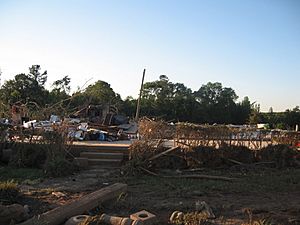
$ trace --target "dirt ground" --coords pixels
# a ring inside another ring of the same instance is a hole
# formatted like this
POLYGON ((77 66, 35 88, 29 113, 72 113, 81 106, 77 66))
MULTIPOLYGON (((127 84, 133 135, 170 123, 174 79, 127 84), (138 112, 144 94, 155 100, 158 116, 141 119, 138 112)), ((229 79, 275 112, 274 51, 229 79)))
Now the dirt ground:
MULTIPOLYGON (((47 179, 41 182, 28 184, 24 183, 20 185, 22 194, 18 199, 19 203, 29 205, 31 215, 35 215, 77 199, 85 194, 116 182, 120 182, 128 184, 128 192, 120 196, 116 200, 104 204, 98 208, 85 213, 93 215, 99 213, 104 213, 121 216, 128 216, 131 214, 144 209, 156 215, 158 219, 158 224, 168 224, 169 216, 175 211, 181 211, 185 213, 195 211, 195 201, 205 201, 212 209, 217 218, 210 220, 206 224, 250 224, 254 221, 261 221, 256 224, 300 224, 300 169, 286 169, 282 170, 267 168, 261 168, 254 171, 240 170, 235 168, 227 170, 205 170, 196 173, 231 177, 237 179, 231 182, 224 181, 201 179, 183 179, 154 177, 150 175, 140 175, 132 177, 127 177, 121 176, 120 170, 104 169, 97 169, 82 171, 79 173, 68 177, 51 179, 47 179)), ((164 173, 176 175, 175 171, 163 171, 164 173)))

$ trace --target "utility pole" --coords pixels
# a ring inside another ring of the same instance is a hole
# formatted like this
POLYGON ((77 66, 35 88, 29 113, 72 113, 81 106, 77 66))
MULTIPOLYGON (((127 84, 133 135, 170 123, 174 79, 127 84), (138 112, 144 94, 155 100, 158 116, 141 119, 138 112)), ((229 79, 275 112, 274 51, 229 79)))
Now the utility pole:
POLYGON ((137 105, 135 119, 136 122, 138 122, 140 110, 141 99, 143 90, 143 86, 145 74, 146 69, 144 69, 143 72, 142 81, 140 91, 138 100, 137 105))

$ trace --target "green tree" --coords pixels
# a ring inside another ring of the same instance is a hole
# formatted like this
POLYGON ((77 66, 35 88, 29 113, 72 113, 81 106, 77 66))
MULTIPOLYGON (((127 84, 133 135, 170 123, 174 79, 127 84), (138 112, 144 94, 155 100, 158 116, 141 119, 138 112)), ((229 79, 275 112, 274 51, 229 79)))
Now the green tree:
POLYGON ((114 91, 107 82, 105 82, 100 80, 95 83, 96 84, 90 85, 89 85, 83 93, 87 98, 90 104, 120 104, 121 100, 121 99, 120 95, 114 92, 114 91))
POLYGON ((62 79, 54 81, 52 85, 54 91, 55 90, 61 92, 63 92, 67 94, 69 94, 70 90, 70 84, 71 78, 70 80, 69 76, 66 76, 62 78, 62 79))
POLYGON ((29 67, 29 71, 30 71, 28 75, 28 77, 37 82, 38 84, 38 85, 43 87, 47 80, 47 70, 46 70, 42 73, 40 73, 41 68, 40 65, 31 65, 33 66, 29 67))
POLYGON ((209 82, 205 85, 202 85, 198 91, 194 92, 194 95, 196 99, 200 104, 204 113, 202 114, 206 117, 201 121, 211 123, 230 123, 234 122, 234 114, 236 105, 235 102, 238 97, 235 92, 232 88, 222 87, 222 84, 218 82, 214 83, 209 82))
POLYGON ((262 122, 261 116, 260 113, 260 104, 253 104, 252 106, 251 113, 249 119, 249 124, 251 125, 255 125, 261 122, 262 122))
POLYGON ((300 111, 299 106, 297 106, 291 110, 286 110, 284 113, 284 122, 287 126, 287 128, 293 130, 297 124, 300 125, 300 111))
MULTIPOLYGON (((52 89, 50 93, 50 100, 49 100, 51 104, 65 100, 71 96, 69 96, 70 88, 70 83, 71 79, 67 76, 66 76, 61 79, 54 81, 52 85, 52 89)), ((67 103, 66 101, 64 105, 67 106, 68 101, 67 103)))
POLYGON ((237 124, 245 124, 249 122, 249 118, 251 114, 251 105, 252 105, 250 101, 248 96, 246 96, 242 101, 236 104, 236 108, 234 116, 234 123, 237 124))
POLYGON ((184 84, 180 83, 171 83, 166 75, 161 75, 158 80, 152 82, 148 82, 144 84, 143 89, 143 98, 141 106, 141 115, 155 116, 163 118, 167 120, 182 121, 192 121, 194 116, 195 110, 195 106, 197 104, 190 88, 187 88, 184 84))
POLYGON ((73 108, 77 107, 78 108, 86 107, 87 106, 91 104, 94 105, 108 104, 112 105, 116 105, 117 107, 121 107, 122 101, 122 100, 119 94, 115 93, 108 83, 100 80, 90 85, 82 92, 80 91, 73 93, 70 105, 73 108))
POLYGON ((4 104, 12 104, 18 102, 26 103, 33 102, 41 107, 47 103, 49 92, 43 87, 47 79, 47 72, 39 73, 40 67, 41 66, 35 65, 29 68, 30 72, 29 74, 20 74, 16 75, 14 79, 6 81, 3 85, 0 90, 1 99, 3 100, 4 104))
POLYGON ((128 96, 122 103, 120 109, 120 111, 124 113, 126 115, 132 118, 136 117, 135 116, 137 104, 137 100, 132 97, 133 96, 128 96))

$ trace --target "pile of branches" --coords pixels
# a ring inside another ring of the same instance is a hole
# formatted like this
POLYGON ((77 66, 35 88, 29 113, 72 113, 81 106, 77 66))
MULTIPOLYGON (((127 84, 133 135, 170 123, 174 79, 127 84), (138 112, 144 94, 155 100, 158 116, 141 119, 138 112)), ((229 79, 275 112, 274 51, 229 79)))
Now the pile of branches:
POLYGON ((189 147, 192 146, 215 146, 213 147, 224 145, 225 141, 229 140, 232 135, 232 131, 226 126, 220 125, 216 126, 206 125, 200 125, 188 123, 177 123, 176 126, 176 139, 177 143, 182 144, 189 147))
MULTIPOLYGON (((247 127, 214 126, 208 125, 199 125, 184 123, 179 123, 175 126, 162 121, 155 121, 144 118, 140 124, 140 132, 142 140, 134 142, 129 149, 129 161, 124 168, 124 173, 132 175, 143 172, 157 176, 158 174, 154 171, 164 171, 161 169, 170 169, 176 171, 198 170, 207 168, 214 169, 230 168, 249 169, 265 167, 279 168, 296 167, 300 167, 300 152, 294 147, 289 145, 276 143, 272 138, 272 133, 267 130, 259 130, 247 127), (172 148, 164 146, 165 138, 175 140, 177 146, 172 148)), ((290 141, 295 141, 298 137, 298 133, 291 135, 284 135, 284 137, 290 141)), ((230 180, 230 178, 216 178, 221 179, 230 180)), ((278 137, 283 134, 281 133, 275 135, 278 137)), ((209 177, 209 179, 217 179, 214 177, 209 177)), ((162 176, 166 178, 171 176, 162 176)))
POLYGON ((267 145, 283 144, 288 145, 295 146, 300 139, 300 132, 288 131, 264 130, 259 130, 255 128, 244 126, 246 127, 237 127, 221 125, 200 125, 188 123, 176 123, 176 136, 175 141, 181 146, 187 148, 192 148, 200 146, 220 148, 223 146, 244 146, 255 150, 259 150, 267 145))
POLYGON ((173 139, 175 135, 175 131, 176 129, 174 125, 169 124, 166 122, 162 120, 152 120, 146 117, 143 117, 139 122, 139 133, 142 138, 143 139, 147 140, 162 139, 173 139))
POLYGON ((268 166, 276 168, 300 167, 300 152, 294 148, 289 146, 280 144, 281 145, 270 145, 261 149, 262 150, 254 151, 246 147, 240 146, 224 146, 218 149, 211 147, 196 147, 191 151, 186 151, 186 158, 188 162, 188 166, 194 168, 200 167, 209 168, 232 167, 230 166, 237 165, 239 166, 260 165, 268 166))
POLYGON ((125 166, 124 169, 126 175, 132 175, 139 174, 144 168, 148 168, 151 167, 151 161, 150 159, 157 154, 165 150, 161 143, 154 140, 139 140, 141 141, 136 141, 132 144, 130 145, 129 150, 129 160, 125 166))
POLYGON ((211 169, 232 168, 250 169, 258 166, 277 168, 300 167, 300 152, 293 148, 286 145, 270 145, 258 151, 255 151, 243 146, 223 146, 219 149, 209 146, 200 146, 190 149, 183 149, 178 147, 168 148, 163 147, 163 145, 157 145, 157 142, 142 140, 134 143, 130 148, 130 159, 125 168, 126 173, 132 175, 140 173, 140 172, 159 171, 163 169, 182 170, 191 170, 209 168, 211 169))
POLYGON ((272 141, 278 143, 288 145, 294 145, 298 142, 300 141, 300 132, 292 131, 272 131, 272 141))
POLYGON ((295 167, 300 167, 300 152, 296 149, 284 144, 278 144, 280 145, 268 146, 256 152, 256 161, 261 162, 272 162, 274 166, 278 168, 295 167))

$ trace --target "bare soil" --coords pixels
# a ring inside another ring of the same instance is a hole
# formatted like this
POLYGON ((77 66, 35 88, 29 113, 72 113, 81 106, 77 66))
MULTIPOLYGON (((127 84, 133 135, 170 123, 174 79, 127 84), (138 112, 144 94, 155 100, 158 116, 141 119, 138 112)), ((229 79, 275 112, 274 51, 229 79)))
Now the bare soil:
MULTIPOLYGON (((40 183, 30 185, 26 184, 21 185, 21 189, 22 195, 18 198, 18 202, 22 204, 28 204, 31 210, 29 214, 33 215, 41 213, 74 200, 85 194, 116 182, 128 183, 128 192, 120 196, 114 201, 106 203, 98 208, 85 213, 93 214, 100 213, 104 213, 121 216, 128 216, 131 214, 144 209, 156 215, 158 219, 158 224, 168 224, 169 216, 176 210, 186 213, 195 211, 195 201, 205 201, 212 209, 217 218, 209 221, 209 224, 251 224, 251 220, 256 221, 267 219, 275 224, 300 224, 300 169, 284 169, 260 168, 254 171, 240 170, 235 168, 234 170, 205 170, 197 173, 205 174, 232 177, 237 179, 233 182, 199 179, 172 179, 143 175, 128 177, 121 176, 120 170, 112 170, 98 169, 83 171, 75 175, 63 178, 47 179, 40 183)), ((164 173, 176 175, 174 171, 163 171, 164 173)))

